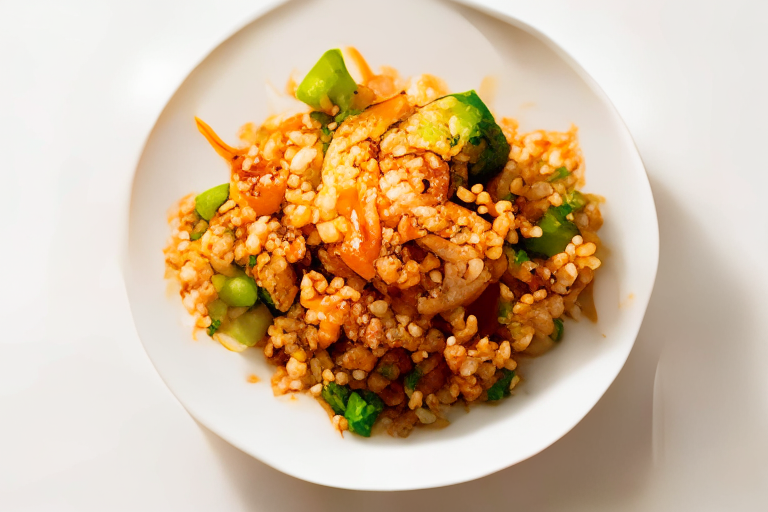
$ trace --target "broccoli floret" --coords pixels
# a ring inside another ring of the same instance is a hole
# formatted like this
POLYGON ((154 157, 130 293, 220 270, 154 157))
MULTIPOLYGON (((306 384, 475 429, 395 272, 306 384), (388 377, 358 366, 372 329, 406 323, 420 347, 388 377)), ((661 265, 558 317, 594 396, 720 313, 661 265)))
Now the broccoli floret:
POLYGON ((416 146, 434 151, 446 159, 460 152, 465 154, 469 159, 469 185, 477 183, 486 183, 502 169, 507 161, 510 148, 503 133, 488 109, 474 90, 450 95, 439 99, 420 109, 416 114, 418 122, 418 134, 422 140, 416 146))
POLYGON ((502 376, 487 390, 487 396, 489 401, 496 401, 511 394, 510 387, 511 382, 515 375, 515 371, 504 369, 502 369, 502 376))

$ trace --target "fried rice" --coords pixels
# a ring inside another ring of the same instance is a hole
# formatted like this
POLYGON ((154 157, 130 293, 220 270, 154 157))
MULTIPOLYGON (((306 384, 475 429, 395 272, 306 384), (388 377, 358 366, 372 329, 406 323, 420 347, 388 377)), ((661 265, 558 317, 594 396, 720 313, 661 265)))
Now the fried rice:
POLYGON ((228 146, 200 119, 197 127, 231 167, 230 184, 182 198, 169 212, 171 235, 164 251, 168 278, 179 281, 182 302, 197 326, 230 350, 260 349, 275 370, 270 382, 275 395, 308 391, 329 413, 333 428, 368 436, 373 426, 403 438, 419 425, 447 425, 446 414, 452 405, 496 401, 511 395, 521 379, 516 370, 521 356, 541 354, 565 339, 563 319, 593 312, 590 289, 599 261, 600 197, 577 191, 584 183, 584 162, 575 126, 563 132, 539 130, 522 134, 513 118, 494 119, 474 91, 451 96, 443 80, 427 74, 405 80, 389 67, 374 75, 356 51, 351 50, 363 79, 349 83, 343 61, 328 52, 336 74, 347 80, 348 99, 331 87, 316 94, 319 63, 293 92, 314 111, 270 117, 259 126, 247 124, 240 130, 238 147, 228 146))

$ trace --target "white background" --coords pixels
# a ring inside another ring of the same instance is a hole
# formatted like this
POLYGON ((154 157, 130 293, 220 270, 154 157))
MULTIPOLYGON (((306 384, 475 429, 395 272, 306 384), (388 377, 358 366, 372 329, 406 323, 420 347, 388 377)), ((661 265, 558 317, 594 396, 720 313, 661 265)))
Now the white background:
MULTIPOLYGON (((768 322, 766 256, 768 250, 766 141, 768 137, 768 2, 673 0, 484 1, 541 29, 575 57, 607 92, 631 130, 647 168, 660 217, 661 253, 656 287, 640 335, 625 368, 597 406, 571 433, 536 457, 479 481, 441 489, 400 493, 349 492, 307 484, 277 472, 237 450, 192 420, 163 385, 147 358, 132 326, 121 270, 130 179, 143 143, 159 112, 188 71, 230 33, 267 7, 267 2, 235 0, 15 2, 0 0, 0 330, 0 510, 143 510, 403 510, 636 511, 768 510, 768 322)), ((383 6, 361 1, 361 20, 383 6)))

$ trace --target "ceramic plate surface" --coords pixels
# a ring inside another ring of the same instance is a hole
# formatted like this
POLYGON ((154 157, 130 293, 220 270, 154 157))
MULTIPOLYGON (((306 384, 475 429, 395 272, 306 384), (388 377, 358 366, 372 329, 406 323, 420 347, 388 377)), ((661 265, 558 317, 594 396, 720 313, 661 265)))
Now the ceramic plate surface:
POLYGON ((197 420, 240 449, 285 473, 322 485, 363 490, 400 490, 442 486, 479 478, 531 457, 563 436, 587 414, 619 373, 634 343, 652 290, 658 259, 658 228, 652 195, 641 160, 627 129, 604 94, 571 58, 540 33, 518 21, 497 19, 465 7, 431 1, 374 3, 351 1, 301 0, 284 5, 252 22, 216 48, 192 71, 166 106, 149 137, 137 167, 131 199, 126 280, 135 323, 147 353, 172 392, 197 420), (496 405, 481 405, 453 415, 450 427, 441 430, 419 429, 406 440, 380 435, 367 439, 348 434, 343 439, 333 430, 324 410, 308 396, 274 398, 269 382, 272 371, 256 349, 233 354, 203 334, 193 341, 191 323, 177 295, 167 293, 162 250, 169 234, 165 213, 180 197, 228 181, 228 167, 196 130, 193 116, 202 117, 228 142, 235 143, 237 129, 247 121, 259 123, 271 113, 267 83, 281 91, 292 71, 301 77, 326 49, 355 45, 376 70, 381 64, 396 67, 405 77, 427 72, 444 78, 454 92, 478 88, 486 76, 496 80, 496 95, 488 101, 497 116, 517 117, 522 129, 566 130, 576 123, 587 165, 585 191, 604 195, 602 238, 605 244, 604 264, 597 274, 595 294, 599 323, 566 321, 566 337, 555 350, 525 365, 515 396, 496 405), (253 385, 245 380, 249 374, 259 375, 261 382, 253 385))

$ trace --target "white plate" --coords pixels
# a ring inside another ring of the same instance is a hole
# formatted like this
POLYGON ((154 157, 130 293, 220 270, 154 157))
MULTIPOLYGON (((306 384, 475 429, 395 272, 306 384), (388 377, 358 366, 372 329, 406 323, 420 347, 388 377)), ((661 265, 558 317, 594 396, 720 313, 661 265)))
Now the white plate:
POLYGON ((464 7, 429 1, 392 1, 384 8, 361 2, 319 0, 293 2, 261 17, 221 44, 193 71, 170 100, 149 137, 135 174, 131 203, 126 278, 135 324, 150 358, 173 393, 197 420, 237 447, 281 471, 318 484, 361 490, 400 490, 442 486, 478 478, 529 458, 559 439, 587 414, 615 378, 632 348, 652 290, 658 259, 658 232, 654 204, 644 169, 628 131, 604 94, 572 59, 541 33, 515 20, 501 21, 464 7), (228 141, 234 142, 237 128, 247 121, 259 122, 269 114, 265 82, 281 88, 292 71, 306 72, 325 49, 355 45, 373 66, 392 65, 406 75, 428 72, 445 78, 454 92, 478 87, 485 76, 495 77, 499 88, 491 106, 497 115, 517 117, 523 129, 565 130, 576 123, 587 163, 587 191, 605 195, 603 238, 607 251, 604 266, 598 271, 595 292, 600 323, 566 321, 566 337, 558 348, 524 367, 523 380, 515 395, 496 406, 482 405, 455 416, 451 426, 442 430, 419 429, 405 441, 382 435, 367 439, 348 434, 342 439, 331 427, 325 412, 308 396, 274 398, 268 381, 272 372, 257 350, 233 354, 203 335, 193 341, 189 321, 177 295, 168 295, 161 251, 167 238, 166 210, 182 196, 227 181, 228 167, 196 130, 192 116, 200 116, 228 141), (255 372, 262 382, 249 384, 245 378, 255 372))

